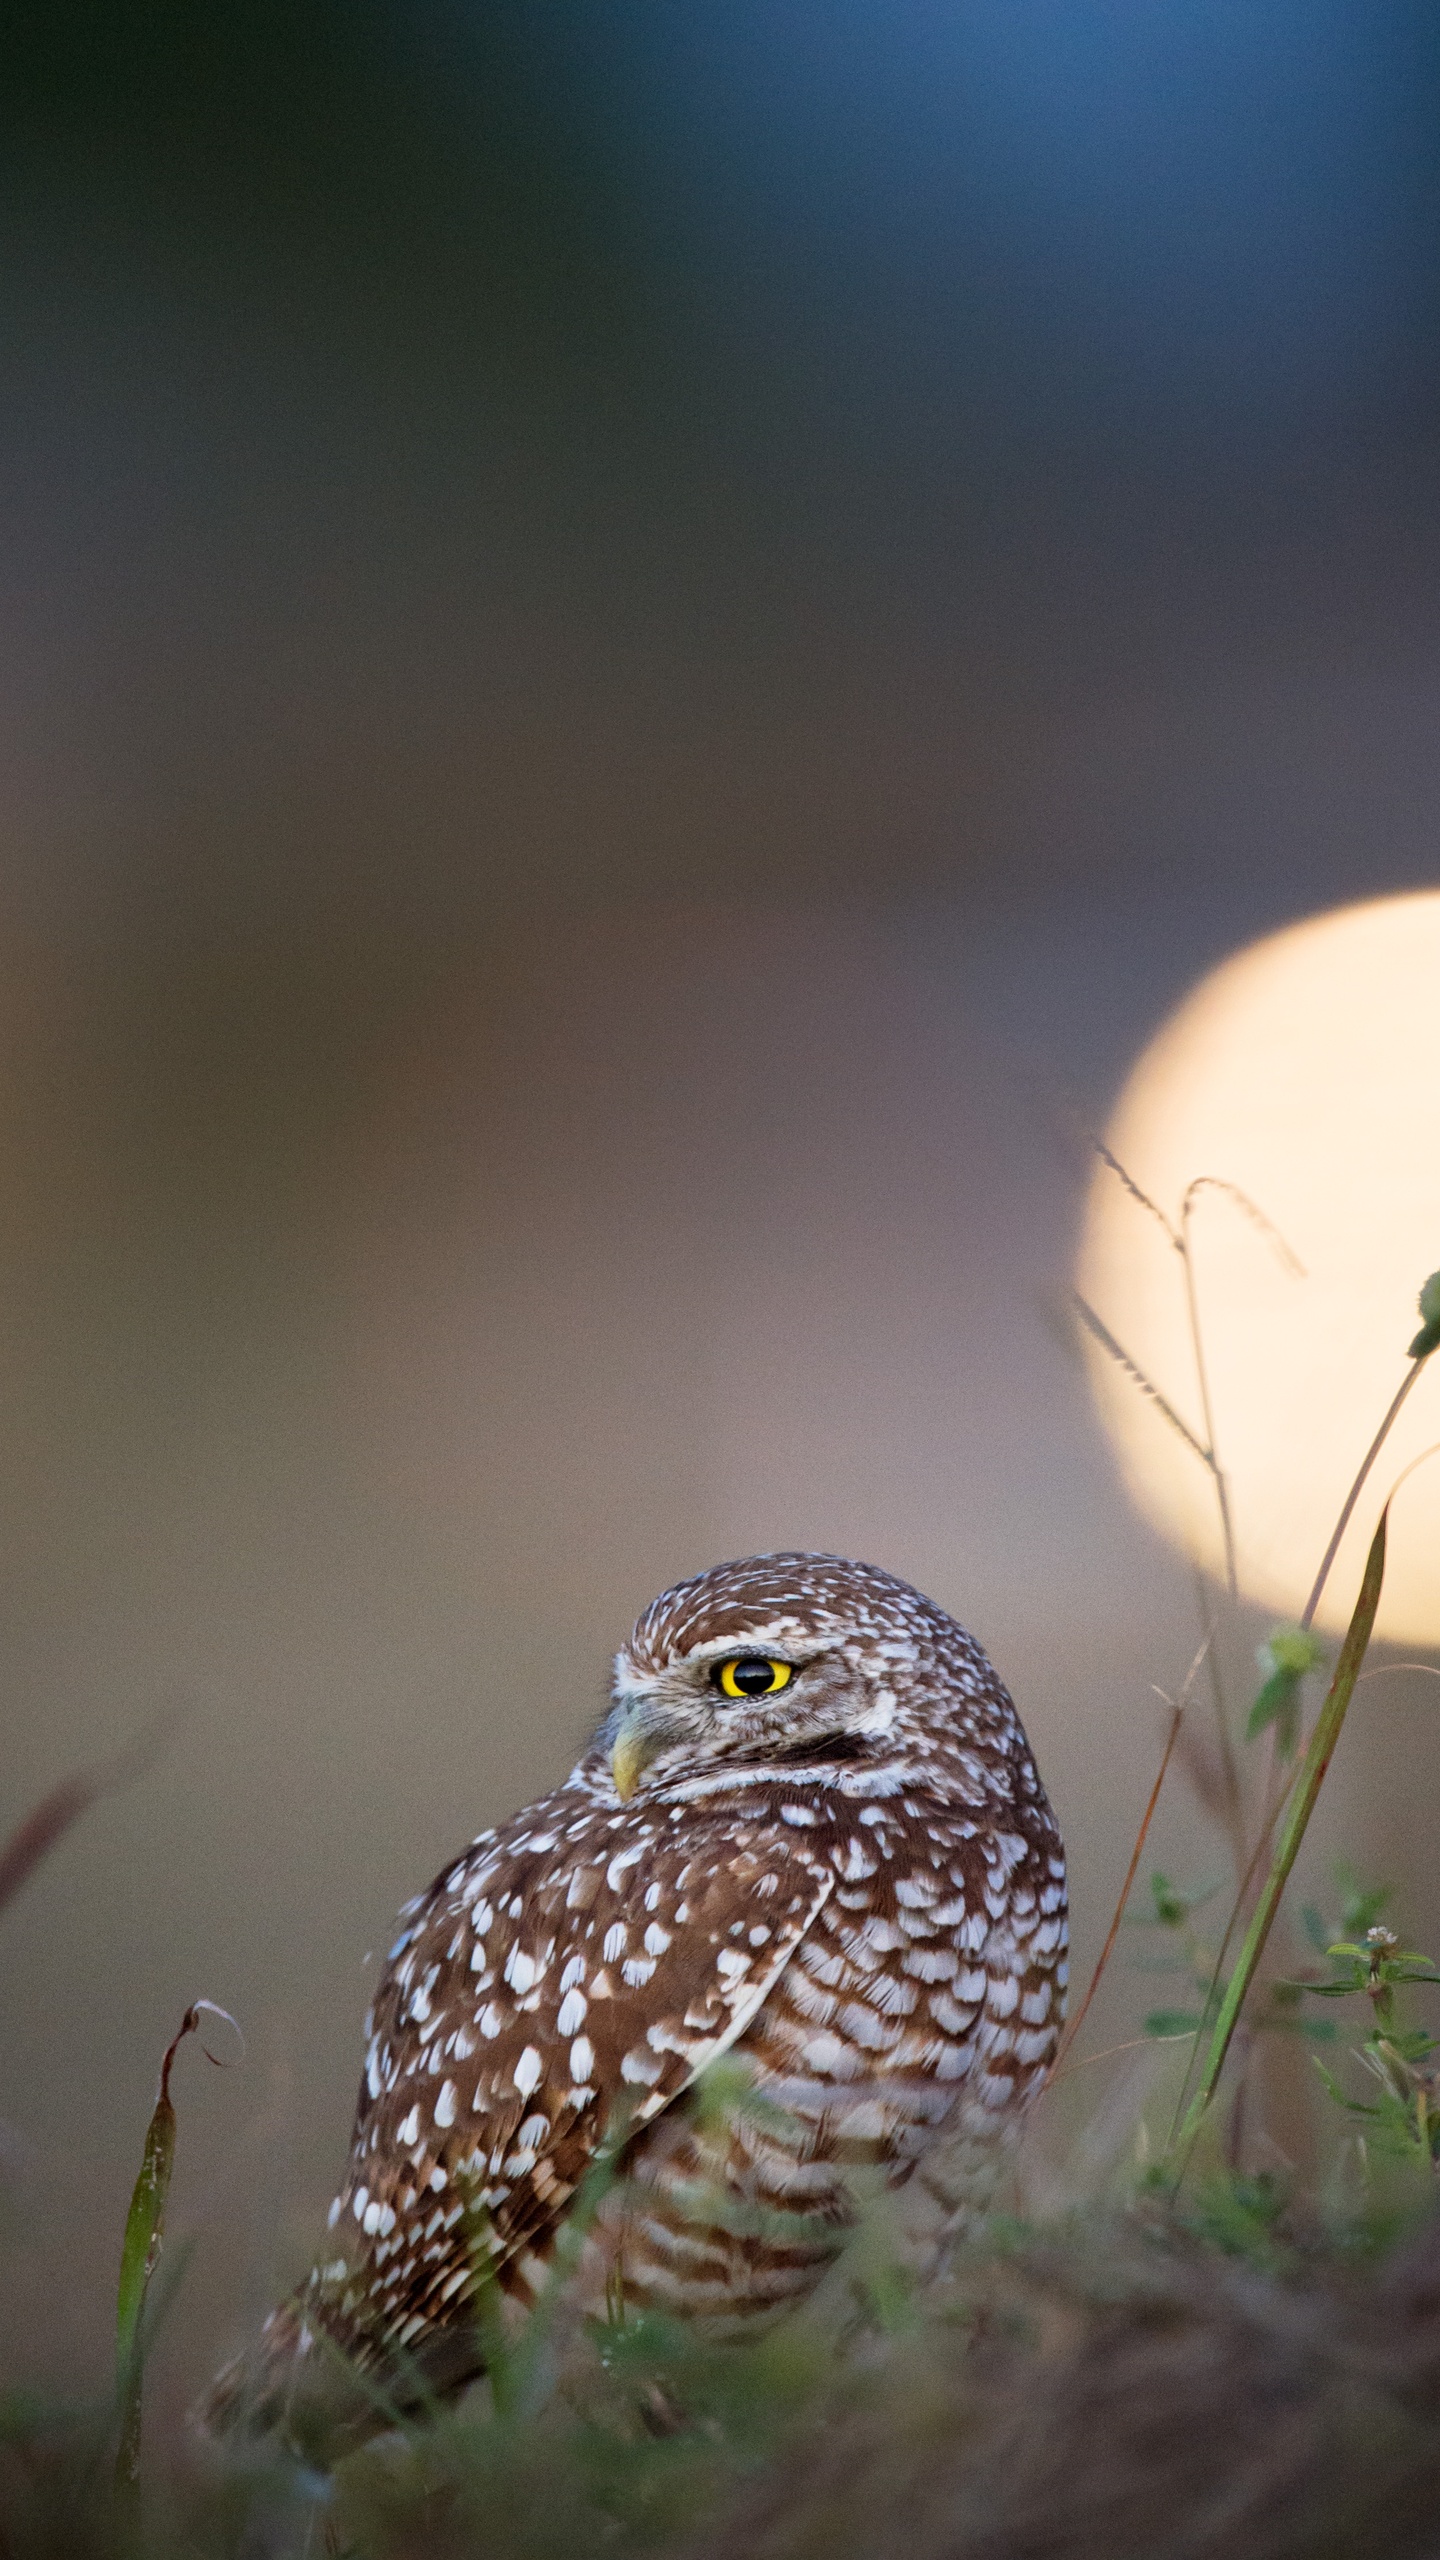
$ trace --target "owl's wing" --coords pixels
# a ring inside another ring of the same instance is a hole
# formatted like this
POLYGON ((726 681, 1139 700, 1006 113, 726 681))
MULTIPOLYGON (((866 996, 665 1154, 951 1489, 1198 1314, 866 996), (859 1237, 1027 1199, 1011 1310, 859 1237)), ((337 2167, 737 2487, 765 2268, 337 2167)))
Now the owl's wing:
POLYGON ((379 2337, 400 2345, 456 2315, 476 2289, 477 2266, 502 2267, 536 2246, 564 2210, 603 2141, 651 2121, 746 2030, 832 1891, 832 1870, 776 1829, 687 1822, 684 1846, 659 1822, 588 1805, 578 1816, 571 1799, 564 1822, 536 1827, 543 1807, 479 1841, 412 1909, 377 1998, 348 2180, 331 2214, 347 2231, 345 2289, 379 2337))

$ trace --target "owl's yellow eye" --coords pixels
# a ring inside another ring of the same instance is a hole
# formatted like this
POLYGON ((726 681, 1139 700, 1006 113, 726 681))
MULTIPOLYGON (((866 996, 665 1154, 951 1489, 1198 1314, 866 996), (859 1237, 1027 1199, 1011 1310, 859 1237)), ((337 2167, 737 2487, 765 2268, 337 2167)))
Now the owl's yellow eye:
POLYGON ((729 1659, 715 1666, 713 1676, 722 1693, 732 1698, 754 1698, 775 1693, 787 1686, 793 1677, 793 1666, 782 1660, 751 1653, 729 1659))

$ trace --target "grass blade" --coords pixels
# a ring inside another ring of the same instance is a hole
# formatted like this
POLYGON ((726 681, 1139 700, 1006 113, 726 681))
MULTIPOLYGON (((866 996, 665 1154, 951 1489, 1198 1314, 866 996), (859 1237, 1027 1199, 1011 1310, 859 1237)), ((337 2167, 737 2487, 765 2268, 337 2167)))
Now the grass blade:
POLYGON ((71 1773, 46 1793, 0 1846, 0 1908, 9 1902, 74 1823, 98 1800, 127 1787, 152 1767, 175 1720, 169 1712, 155 1721, 131 1748, 112 1759, 71 1773))
POLYGON ((1324 1704, 1316 1723, 1256 1907, 1216 2017, 1200 2082, 1171 2150, 1171 2173, 1178 2184, 1220 2078, 1230 2043, 1331 1761, 1373 1628, 1383 1582, 1389 1506, 1387 1502, 1372 1541, 1357 1602, 1324 1704))
POLYGON ((177 2119, 170 2095, 170 2074, 180 2044, 200 2027, 202 2011, 236 2022, 208 1999, 191 2004, 163 2057, 156 2100, 126 2221, 117 2298, 117 2392, 121 2426, 115 2468, 116 2495, 132 2510, 138 2493, 143 2411, 144 2328, 147 2299, 163 2245, 165 2214, 174 2161, 177 2119))
POLYGON ((1423 1324, 1407 1348, 1411 1363, 1364 1457, 1343 1506, 1300 1621, 1302 1629, 1311 1626, 1342 1538, 1367 1478, 1424 1365, 1440 1343, 1440 1270, 1428 1276, 1419 1294, 1418 1308, 1423 1324))

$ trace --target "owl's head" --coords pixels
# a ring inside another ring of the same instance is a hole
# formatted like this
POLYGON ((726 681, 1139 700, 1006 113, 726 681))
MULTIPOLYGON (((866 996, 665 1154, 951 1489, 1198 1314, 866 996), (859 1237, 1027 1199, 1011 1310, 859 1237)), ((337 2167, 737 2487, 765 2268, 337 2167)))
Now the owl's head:
POLYGON ((612 1709, 598 1737, 620 1799, 664 1791, 712 1771, 822 1770, 890 1756, 899 1731, 950 1722, 955 1738, 978 1718, 987 1722, 1005 1697, 982 1650, 948 1614, 900 1579, 877 1568, 825 1554, 779 1553, 723 1564, 676 1586, 650 1604, 616 1657, 612 1709))

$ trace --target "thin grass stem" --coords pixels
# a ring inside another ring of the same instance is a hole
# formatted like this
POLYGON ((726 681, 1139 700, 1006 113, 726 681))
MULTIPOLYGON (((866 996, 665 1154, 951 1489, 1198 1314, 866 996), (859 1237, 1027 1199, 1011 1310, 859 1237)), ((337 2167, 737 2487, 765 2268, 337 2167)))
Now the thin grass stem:
POLYGON ((1233 1741, 1219 1658, 1218 1633, 1207 1580, 1202 1567, 1195 1565, 1196 1597, 1215 1724, 1225 1819, 1237 1878, 1245 1862, 1246 1848, 1243 1789, 1233 1741))
POLYGON ((1305 1630, 1311 1626, 1341 1542, 1367 1478, 1395 1422, 1430 1355, 1425 1352, 1415 1358, 1394 1397, 1359 1468, 1338 1518, 1299 1623, 1305 1630))
POLYGON ((1063 2070, 1052 2069, 1046 2085, 1053 2085, 1056 2080, 1072 2076, 1085 2069, 1132 2051, 1191 2040, 1194 2031, 1188 2028, 1160 2035, 1147 2034, 1128 2039, 1117 2045, 1102 2049, 1065 2065, 1063 2070))
POLYGON ((1213 1470, 1213 1458, 1200 1439, 1183 1420, 1161 1391, 1120 1343, 1096 1312, 1078 1291, 1071 1291, 1072 1303, 1082 1322, 1092 1336, 1205 1465, 1213 1470))
POLYGON ((1247 1996, 1337 1744, 1345 1716, 1371 1636, 1383 1583, 1389 1507, 1387 1502, 1372 1540, 1361 1588, 1330 1687, 1315 1726, 1265 1882, 1215 2020, 1200 2084, 1170 2149, 1174 2183, 1182 2178, 1202 2123, 1216 2089, 1247 1996))
POLYGON ((1188 1322, 1196 1373, 1208 1462, 1215 1488, 1220 1524, 1228 1596, 1233 1606, 1238 1598, 1238 1578, 1234 1531, 1228 1486, 1218 1455, 1211 1394, 1200 1317, 1194 1256, 1190 1228, 1195 1201, 1206 1178, 1202 1177, 1188 1187, 1182 1204, 1180 1254, 1184 1276, 1188 1322))
POLYGON ((1172 1708, 1169 1728, 1162 1755, 1138 1831, 1127 1870, 1102 1949, 1082 2001, 1063 2033, 1047 2078, 1052 2082, 1059 2074, 1061 2064, 1077 2038, 1111 1958, 1183 1720, 1185 1710, 1183 1701, 1172 1708))
POLYGON ((1276 1824, 1298 1778, 1301 1764, 1297 1761, 1263 1816, 1257 1838, 1241 1877, 1202 2002, 1200 2027, 1194 2034, 1191 2057, 1182 2083, 1175 2120, 1177 2127, 1190 2094, 1190 2086, 1199 2052, 1199 2037, 1214 2008, 1229 1949, 1248 1904, 1276 1824))

